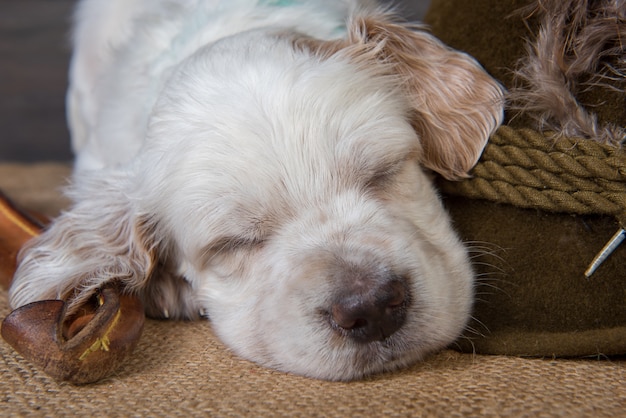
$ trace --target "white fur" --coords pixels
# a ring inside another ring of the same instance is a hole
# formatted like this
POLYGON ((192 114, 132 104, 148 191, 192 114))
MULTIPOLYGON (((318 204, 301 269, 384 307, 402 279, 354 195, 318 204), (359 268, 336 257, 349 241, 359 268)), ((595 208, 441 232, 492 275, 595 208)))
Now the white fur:
POLYGON ((176 318, 208 315, 218 336, 236 353, 270 367, 323 379, 346 380, 407 365, 450 343, 462 332, 471 310, 473 274, 468 259, 420 163, 438 168, 442 174, 453 178, 470 169, 502 116, 502 91, 469 56, 447 49, 426 32, 413 33, 370 5, 350 1, 294 1, 279 7, 276 1, 84 0, 78 7, 68 115, 78 160, 71 195, 76 204, 25 249, 10 294, 12 307, 51 297, 70 298, 74 308, 104 283, 115 280, 141 296, 151 315, 176 318), (400 329, 380 341, 356 342, 330 326, 329 313, 338 293, 370 275, 401 277, 407 288, 406 319, 400 329), (395 34, 409 39, 409 43, 393 42, 395 34), (423 41, 427 59, 416 55, 423 41), (434 152, 444 143, 452 152, 434 152), (412 77, 408 62, 421 73, 412 77), (456 161, 463 152, 465 164, 456 161))

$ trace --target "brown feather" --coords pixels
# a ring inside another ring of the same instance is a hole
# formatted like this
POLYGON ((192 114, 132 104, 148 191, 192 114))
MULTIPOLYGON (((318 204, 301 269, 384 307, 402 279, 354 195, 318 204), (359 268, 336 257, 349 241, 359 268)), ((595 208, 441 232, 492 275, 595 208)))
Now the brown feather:
POLYGON ((624 141, 625 129, 612 123, 599 124, 597 116, 584 107, 578 100, 579 94, 588 89, 610 89, 625 93, 626 81, 626 0, 539 0, 521 11, 528 19, 533 18, 540 22, 535 38, 527 42, 527 55, 520 60, 515 71, 517 85, 510 93, 511 108, 532 117, 537 123, 539 129, 548 129, 567 136, 581 136, 617 145, 624 141))

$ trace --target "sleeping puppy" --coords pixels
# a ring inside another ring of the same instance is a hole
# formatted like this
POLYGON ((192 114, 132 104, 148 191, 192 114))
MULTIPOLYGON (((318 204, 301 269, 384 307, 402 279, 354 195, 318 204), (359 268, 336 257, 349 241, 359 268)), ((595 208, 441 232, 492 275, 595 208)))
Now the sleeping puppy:
POLYGON ((465 249, 455 234, 424 168, 451 179, 464 177, 478 159, 487 139, 502 120, 502 89, 470 56, 449 49, 425 31, 396 22, 392 15, 370 3, 353 0, 278 1, 272 0, 82 0, 77 9, 68 103, 70 127, 77 160, 70 194, 75 204, 24 249, 9 297, 13 308, 46 298, 68 299, 70 312, 107 282, 115 281, 141 297, 149 315, 168 318, 210 317, 216 334, 237 354, 268 367, 321 379, 348 380, 405 366, 452 342, 463 331, 472 306, 473 273, 465 249))

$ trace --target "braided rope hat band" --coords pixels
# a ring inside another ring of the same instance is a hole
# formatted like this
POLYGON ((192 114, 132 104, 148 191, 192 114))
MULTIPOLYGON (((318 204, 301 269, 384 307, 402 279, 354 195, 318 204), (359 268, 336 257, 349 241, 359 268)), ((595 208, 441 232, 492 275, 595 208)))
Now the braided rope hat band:
POLYGON ((621 242, 618 238, 622 237, 626 224, 626 152, 622 148, 588 139, 557 136, 551 132, 540 132, 530 129, 515 129, 503 125, 491 138, 479 162, 472 172, 473 177, 459 182, 440 181, 441 190, 449 194, 475 199, 481 199, 508 204, 523 208, 532 208, 546 211, 582 215, 606 215, 615 217, 621 228, 596 257, 586 274, 588 278, 599 265, 621 242))

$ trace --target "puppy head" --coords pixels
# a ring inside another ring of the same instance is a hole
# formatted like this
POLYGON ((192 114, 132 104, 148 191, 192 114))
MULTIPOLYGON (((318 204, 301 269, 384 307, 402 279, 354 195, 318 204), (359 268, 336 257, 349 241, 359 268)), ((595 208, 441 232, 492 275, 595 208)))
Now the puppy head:
POLYGON ((348 40, 322 42, 294 34, 255 32, 236 35, 200 50, 174 72, 152 112, 146 146, 136 162, 108 178, 101 173, 76 192, 81 201, 27 250, 10 295, 14 306, 55 293, 63 296, 75 288, 87 292, 115 276, 150 303, 150 312, 183 317, 198 309, 210 318, 218 335, 234 352, 266 366, 322 379, 347 380, 407 365, 452 342, 465 326, 472 304, 472 271, 465 253, 421 165, 453 178, 466 175, 501 118, 501 90, 470 57, 448 49, 427 34, 412 32, 379 15, 352 19, 348 40), (92 275, 84 270, 91 263, 92 275))
POLYGON ((195 56, 173 79, 154 112, 151 128, 152 148, 147 154, 159 155, 160 162, 150 166, 170 167, 152 178, 150 188, 162 192, 154 197, 154 208, 184 259, 180 271, 190 282, 219 336, 238 354, 270 367, 324 379, 350 379, 406 365, 453 341, 464 328, 472 303, 472 273, 465 252, 449 225, 449 221, 420 165, 433 169, 450 178, 466 176, 502 116, 502 90, 469 56, 450 50, 426 33, 415 33, 380 16, 353 19, 348 40, 324 42, 291 35, 246 34, 226 40, 195 56), (162 208, 162 194, 170 196, 171 203, 162 208))

